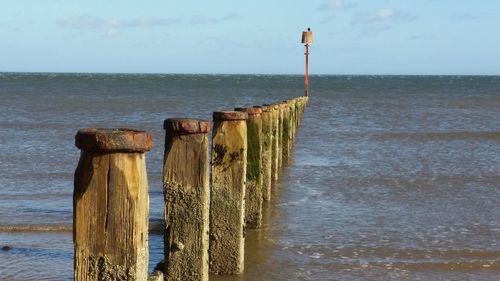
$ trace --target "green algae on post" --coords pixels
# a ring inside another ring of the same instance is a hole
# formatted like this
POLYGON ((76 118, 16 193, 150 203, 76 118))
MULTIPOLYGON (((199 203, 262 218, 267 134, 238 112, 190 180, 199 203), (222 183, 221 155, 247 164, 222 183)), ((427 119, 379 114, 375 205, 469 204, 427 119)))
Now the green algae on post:
POLYGON ((272 137, 271 168, 271 177, 272 181, 276 182, 279 177, 279 159, 281 155, 279 147, 279 128, 280 128, 279 124, 280 120, 279 115, 279 109, 278 105, 269 105, 271 110, 272 126, 272 137))
POLYGON ((278 126, 279 126, 278 133, 278 174, 280 173, 282 165, 283 165, 283 128, 284 108, 282 104, 277 104, 278 108, 278 119, 279 117, 278 126))
POLYGON ((288 104, 285 102, 281 102, 280 105, 282 115, 282 119, 281 142, 281 154, 282 152, 281 159, 282 157, 281 166, 282 166, 287 163, 289 157, 290 149, 290 119, 289 121, 290 112, 288 104))
POLYGON ((245 201, 245 227, 251 229, 256 229, 261 227, 262 215, 262 203, 263 199, 262 192, 262 138, 262 120, 261 116, 262 112, 261 108, 249 107, 251 108, 235 108, 235 110, 245 112, 248 114, 247 125, 247 163, 246 178, 245 201))

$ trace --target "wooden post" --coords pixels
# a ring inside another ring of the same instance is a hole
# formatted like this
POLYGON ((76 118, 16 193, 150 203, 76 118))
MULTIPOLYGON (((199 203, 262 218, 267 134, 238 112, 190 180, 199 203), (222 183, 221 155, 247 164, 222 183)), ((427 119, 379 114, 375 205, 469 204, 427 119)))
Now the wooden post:
POLYGON ((299 112, 299 117, 298 124, 300 127, 302 120, 302 119, 305 109, 307 103, 308 97, 303 96, 298 100, 300 101, 299 112))
POLYGON ((293 152, 293 148, 295 129, 295 106, 293 98, 285 101, 288 107, 289 111, 289 119, 288 117, 289 123, 289 156, 290 158, 293 152))
POLYGON ((283 127, 284 117, 284 106, 280 103, 278 103, 278 113, 279 119, 278 126, 279 124, 278 135, 278 149, 279 153, 278 158, 278 173, 282 172, 281 171, 281 167, 283 166, 283 133, 284 125, 283 127))
POLYGON ((261 106, 262 112, 261 116, 262 122, 262 179, 263 177, 262 186, 262 195, 264 201, 271 201, 272 173, 272 156, 273 128, 273 124, 272 107, 266 106, 261 106))
POLYGON ((209 182, 208 136, 211 126, 210 121, 190 119, 165 119, 164 124, 165 134, 165 146, 163 180, 163 188, 165 204, 165 222, 164 245, 165 265, 164 272, 166 280, 180 280, 207 281, 209 277, 208 248, 209 214, 210 197, 209 182))
POLYGON ((279 109, 278 105, 267 105, 271 108, 272 118, 272 150, 271 159, 272 157, 271 164, 271 175, 272 181, 276 182, 279 177, 279 159, 281 155, 279 148, 279 134, 280 136, 279 128, 280 116, 279 109))
POLYGON ((213 112, 214 126, 212 136, 212 157, 211 164, 212 170, 211 179, 212 185, 210 219, 210 241, 209 250, 210 272, 216 274, 240 274, 244 268, 244 231, 245 204, 244 200, 245 196, 246 163, 247 155, 247 132, 246 121, 248 114, 244 112, 231 111, 213 112))
POLYGON ((288 140, 288 155, 289 161, 291 160, 293 151, 293 143, 294 125, 293 102, 289 100, 286 101, 286 102, 288 109, 288 127, 289 131, 288 140))
POLYGON ((285 102, 288 109, 288 117, 289 125, 288 123, 289 131, 289 155, 291 156, 293 145, 293 133, 294 121, 293 123, 294 118, 293 105, 293 101, 289 99, 284 101, 285 102))
POLYGON ((297 114, 297 127, 300 127, 301 119, 302 118, 301 109, 302 105, 301 104, 301 98, 297 98, 296 100, 297 114))
POLYGON ((297 113, 298 103, 296 98, 294 98, 289 101, 291 105, 292 119, 292 135, 291 133, 292 139, 292 143, 295 143, 296 137, 297 125, 298 111, 297 113))
POLYGON ((262 184, 263 180, 262 173, 262 117, 261 119, 262 109, 250 107, 251 108, 235 108, 235 111, 240 111, 248 113, 248 119, 246 120, 247 128, 247 159, 246 176, 245 199, 245 227, 249 229, 257 229, 261 227, 262 215, 262 203, 263 199, 262 190, 262 184))
POLYGON ((296 99, 296 112, 297 116, 296 121, 296 127, 298 128, 300 126, 301 112, 301 97, 294 98, 296 99))
POLYGON ((290 138, 291 129, 290 122, 290 109, 289 104, 285 101, 284 101, 280 104, 283 111, 283 119, 282 123, 283 128, 282 133, 282 161, 286 164, 289 159, 290 155, 290 145, 291 147, 290 138))
POLYGON ((300 125, 300 123, 301 113, 300 115, 301 103, 300 98, 295 98, 296 112, 296 127, 297 129, 300 125))
POLYGON ((73 237, 75 250, 74 261, 74 277, 75 281, 90 280, 146 280, 148 271, 148 213, 149 207, 148 186, 144 153, 152 148, 152 137, 147 132, 124 129, 80 129, 76 135, 75 144, 81 151, 80 159, 75 173, 73 201, 74 207, 73 237))

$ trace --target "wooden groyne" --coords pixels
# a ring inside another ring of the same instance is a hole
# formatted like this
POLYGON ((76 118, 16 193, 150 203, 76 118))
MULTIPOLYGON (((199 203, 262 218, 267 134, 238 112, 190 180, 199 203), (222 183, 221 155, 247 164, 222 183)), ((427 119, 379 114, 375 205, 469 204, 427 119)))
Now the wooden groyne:
MULTIPOLYGON (((207 120, 187 119, 168 119, 164 121, 165 143, 163 169, 164 215, 164 262, 149 280, 209 280, 209 274, 238 274, 244 271, 244 229, 260 229, 262 222, 262 205, 272 200, 271 194, 283 166, 288 164, 293 154, 293 145, 309 98, 304 96, 280 102, 213 113, 213 124, 207 120), (212 144, 209 148, 210 131, 212 144)), ((75 175, 74 204, 74 220, 73 224, 75 252, 74 263, 75 280, 147 280, 148 256, 148 216, 149 204, 147 178, 144 154, 152 148, 152 138, 147 132, 125 129, 81 129, 76 136, 76 146, 82 151, 75 175)))

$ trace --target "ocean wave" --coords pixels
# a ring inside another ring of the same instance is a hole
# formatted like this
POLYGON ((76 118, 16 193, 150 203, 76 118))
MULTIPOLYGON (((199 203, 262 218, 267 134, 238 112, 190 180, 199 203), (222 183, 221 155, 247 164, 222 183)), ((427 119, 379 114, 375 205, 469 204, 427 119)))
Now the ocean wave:
MULTIPOLYGON (((69 223, 54 223, 52 224, 0 224, 0 232, 21 232, 25 233, 48 232, 73 232, 73 225, 69 223)), ((159 220, 150 220, 149 225, 149 234, 162 234, 164 229, 163 225, 163 221, 159 220)))
POLYGON ((72 231, 72 224, 8 224, 0 225, 0 232, 67 232, 72 231))

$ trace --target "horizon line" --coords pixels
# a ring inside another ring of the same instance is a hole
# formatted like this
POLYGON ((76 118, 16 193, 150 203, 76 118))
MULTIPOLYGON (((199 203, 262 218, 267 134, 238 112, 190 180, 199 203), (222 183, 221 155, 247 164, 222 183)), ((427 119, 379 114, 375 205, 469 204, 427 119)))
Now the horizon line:
MULTIPOLYGON (((0 71, 0 74, 70 74, 90 74, 111 75, 115 74, 124 75, 211 75, 215 76, 232 75, 245 75, 250 76, 254 75, 275 76, 304 76, 304 73, 213 73, 177 72, 179 73, 173 72, 168 73, 166 72, 83 72, 76 72, 70 71, 66 72, 60 71, 0 71)), ((367 73, 335 74, 327 73, 323 73, 311 74, 310 72, 309 76, 500 76, 500 74, 398 74, 390 73, 386 74, 382 73, 375 74, 367 73)))

